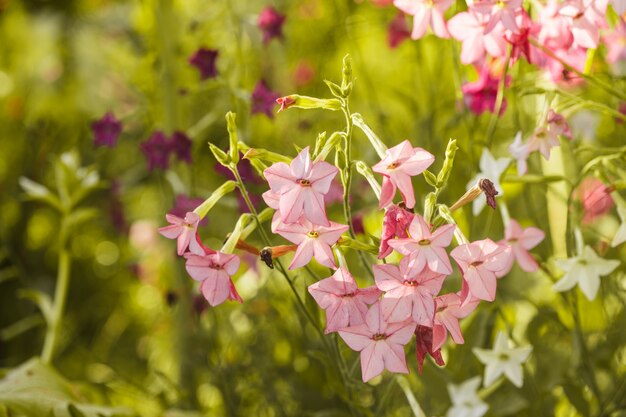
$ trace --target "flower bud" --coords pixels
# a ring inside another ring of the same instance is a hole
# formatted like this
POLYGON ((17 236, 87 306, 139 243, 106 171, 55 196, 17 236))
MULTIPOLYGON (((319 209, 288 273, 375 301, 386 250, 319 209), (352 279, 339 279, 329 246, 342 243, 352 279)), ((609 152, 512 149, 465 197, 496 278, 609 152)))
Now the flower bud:
POLYGON ((380 139, 364 121, 363 117, 358 113, 353 113, 351 116, 353 124, 358 127, 362 130, 369 140, 374 149, 377 153, 380 158, 384 159, 386 156, 387 147, 380 139))
POLYGON ((211 143, 209 143, 210 149, 217 161, 224 166, 229 167, 230 167, 231 161, 231 160, 230 156, 223 151, 218 147, 215 145, 211 143))
POLYGON ((320 150, 318 155, 314 157, 314 162, 325 160, 329 153, 339 145, 341 139, 345 137, 345 133, 341 132, 334 132, 325 142, 323 146, 320 150))
POLYGON ((239 154, 237 134, 236 119, 236 114, 232 112, 228 112, 226 115, 227 127, 229 138, 230 147, 229 150, 229 155, 232 163, 236 165, 239 161, 239 154))
POLYGON ((278 111, 279 112, 283 111, 291 107, 306 109, 324 109, 336 111, 342 108, 341 102, 337 99, 323 99, 298 95, 292 95, 283 97, 276 100, 280 107, 278 111))
POLYGON ((450 139, 446 149, 444 163, 442 168, 437 177, 437 188, 444 188, 448 181, 451 174, 455 155, 457 150, 459 149, 456 144, 456 139, 450 139))
POLYGON ((236 185, 235 181, 228 181, 223 184, 217 189, 200 205, 196 208, 193 212, 199 215, 200 219, 204 218, 207 214, 218 201, 225 195, 231 192, 235 189, 236 185))

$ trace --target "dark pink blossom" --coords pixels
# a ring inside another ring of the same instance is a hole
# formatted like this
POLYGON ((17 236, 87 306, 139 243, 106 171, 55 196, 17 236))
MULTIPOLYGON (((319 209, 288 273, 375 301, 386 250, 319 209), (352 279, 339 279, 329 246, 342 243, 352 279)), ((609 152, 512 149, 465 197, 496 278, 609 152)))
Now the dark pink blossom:
POLYGON ((200 73, 201 80, 205 80, 211 78, 216 77, 217 75, 216 61, 218 56, 219 51, 218 50, 203 48, 199 48, 188 60, 189 64, 197 68, 200 73))
POLYGON ((433 359, 437 365, 441 366, 445 365, 441 352, 441 348, 434 350, 433 347, 433 328, 431 327, 418 325, 415 331, 416 345, 416 357, 418 364, 418 370, 419 374, 422 374, 423 368, 423 363, 427 353, 433 358, 433 359))
POLYGON ((192 163, 192 142, 190 138, 183 132, 179 131, 175 131, 171 136, 169 145, 172 153, 181 161, 188 163, 192 163))
POLYGON ((411 37, 411 32, 407 24, 405 15, 401 12, 398 12, 392 21, 389 23, 387 32, 388 40, 388 44, 391 49, 395 48, 407 39, 411 37))
POLYGON ((256 114, 260 113, 265 115, 272 120, 274 117, 273 110, 276 103, 276 99, 280 97, 280 94, 271 90, 263 79, 257 82, 257 83, 251 95, 251 113, 256 114))
POLYGON ((102 118, 96 121, 92 122, 91 127, 94 138, 94 146, 101 146, 114 147, 122 131, 122 126, 115 116, 112 112, 107 112, 102 118))
POLYGON ((257 20, 257 24, 263 35, 263 42, 267 43, 274 38, 280 38, 283 36, 282 31, 282 27, 285 21, 286 17, 284 14, 279 13, 276 9, 271 6, 267 6, 259 13, 257 20))
POLYGON ((160 169, 165 170, 169 167, 169 158, 171 150, 170 142, 162 131, 155 131, 148 140, 140 144, 140 148, 147 160, 148 164, 148 170, 160 169))
MULTIPOLYGON (((464 95, 464 99, 466 104, 472 112, 479 115, 486 111, 493 113, 495 110, 497 96, 500 80, 492 76, 487 66, 483 65, 479 71, 479 77, 477 81, 463 84, 462 91, 464 95)), ((506 101, 504 98, 500 111, 501 116, 506 109, 506 101)))
POLYGON ((399 206, 392 204, 385 209, 385 213, 383 221, 381 238, 380 242, 378 259, 383 259, 392 253, 393 249, 388 242, 393 239, 398 238, 407 238, 408 234, 407 230, 415 215, 412 213, 399 206))

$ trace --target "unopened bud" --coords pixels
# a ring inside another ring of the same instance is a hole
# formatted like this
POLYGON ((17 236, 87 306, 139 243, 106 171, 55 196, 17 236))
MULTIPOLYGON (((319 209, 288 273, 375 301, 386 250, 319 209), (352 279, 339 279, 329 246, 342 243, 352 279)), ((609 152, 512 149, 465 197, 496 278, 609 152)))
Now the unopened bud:
POLYGON ((210 149, 213 154, 217 160, 220 164, 229 167, 232 160, 228 154, 227 154, 218 147, 215 145, 211 143, 209 143, 210 149))
POLYGON ((341 102, 337 99, 323 99, 312 97, 297 95, 291 95, 289 96, 282 97, 276 100, 280 107, 278 111, 279 112, 283 111, 291 107, 306 109, 324 109, 336 111, 342 108, 341 102))
POLYGON ((236 119, 236 114, 232 112, 229 112, 226 114, 227 128, 229 136, 229 142, 230 146, 229 153, 230 158, 233 164, 237 164, 239 161, 239 154, 237 134, 236 119))
POLYGON ((442 168, 437 177, 437 187, 441 188, 445 187, 448 181, 452 171, 453 165, 454 160, 456 152, 459 148, 457 147, 455 139, 450 139, 446 149, 444 163, 442 168))

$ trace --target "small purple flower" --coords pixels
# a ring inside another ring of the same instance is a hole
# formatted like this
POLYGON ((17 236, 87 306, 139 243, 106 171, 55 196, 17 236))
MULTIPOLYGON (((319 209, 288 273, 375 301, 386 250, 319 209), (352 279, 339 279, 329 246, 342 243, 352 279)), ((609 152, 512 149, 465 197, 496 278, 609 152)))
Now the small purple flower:
POLYGON ((169 164, 169 157, 171 149, 170 142, 162 131, 155 131, 148 140, 140 144, 140 148, 147 159, 148 163, 148 170, 152 171, 157 168, 164 170, 168 168, 169 164))
POLYGON ((122 131, 122 126, 115 116, 112 112, 108 112, 99 120, 92 122, 91 127, 94 137, 94 146, 102 146, 113 147, 116 145, 118 138, 122 131))
POLYGON ((267 43, 274 38, 282 38, 282 27, 285 21, 286 17, 285 15, 280 13, 271 6, 266 6, 260 13, 257 20, 257 24, 263 33, 263 42, 267 43))
POLYGON ((171 150, 176 156, 179 160, 188 163, 192 163, 192 157, 191 153, 192 147, 192 141, 185 133, 180 131, 176 131, 171 137, 170 142, 171 150))
POLYGON ((265 114, 269 118, 273 120, 274 116, 273 112, 276 101, 281 95, 276 92, 272 91, 264 80, 260 80, 256 85, 251 96, 251 114, 261 113, 265 114))
POLYGON ((218 50, 203 48, 199 48, 188 60, 189 64, 195 67, 199 70, 201 80, 205 80, 209 78, 212 78, 217 76, 216 60, 219 52, 218 50))

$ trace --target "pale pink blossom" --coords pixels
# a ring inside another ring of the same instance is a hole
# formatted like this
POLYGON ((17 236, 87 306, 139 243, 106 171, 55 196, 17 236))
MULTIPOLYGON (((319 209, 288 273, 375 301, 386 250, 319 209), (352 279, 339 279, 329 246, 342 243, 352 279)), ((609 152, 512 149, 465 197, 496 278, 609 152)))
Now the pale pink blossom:
POLYGON ((394 5, 408 15, 414 16, 413 27, 411 38, 418 39, 424 36, 429 25, 436 36, 442 38, 449 38, 449 34, 446 25, 444 14, 447 9, 451 6, 453 0, 395 0, 394 5))
POLYGON ((407 139, 401 143, 387 150, 384 158, 372 167, 373 171, 383 175, 383 181, 379 207, 383 208, 390 204, 392 201, 397 189, 399 189, 407 207, 412 209, 415 204, 414 192, 411 177, 421 174, 425 170, 433 163, 434 159, 433 155, 419 147, 414 148, 407 139))
MULTIPOLYGON (((614 64, 620 61, 626 61, 626 22, 622 19, 620 19, 615 26, 615 27, 609 34, 604 36, 604 40, 603 44, 607 46, 607 53, 606 58, 607 62, 614 64)), ((624 7, 626 10, 626 0, 623 0, 624 7)))
POLYGON ((284 223, 293 223, 298 221, 303 214, 312 223, 329 226, 324 203, 324 196, 329 190, 332 180, 339 171, 336 167, 324 161, 312 162, 309 153, 309 148, 307 147, 288 165, 283 162, 276 163, 264 171, 264 175, 268 182, 272 191, 280 195, 279 210, 284 223))
POLYGON ((408 273, 413 274, 421 272, 426 264, 431 271, 447 275, 452 274, 452 266, 445 250, 450 244, 454 233, 455 225, 446 225, 442 226, 432 233, 425 221, 420 215, 416 215, 409 226, 409 238, 391 240, 388 242, 391 247, 402 254, 408 256, 408 273))
POLYGON ((502 24, 498 24, 486 35, 485 30, 490 19, 489 16, 470 11, 458 13, 448 23, 448 29, 452 37, 463 42, 461 56, 461 62, 465 64, 477 63, 483 59, 487 53, 494 57, 502 57, 506 55, 506 42, 504 38, 504 28, 502 24))
POLYGON ((560 141, 558 135, 551 131, 546 127, 540 127, 535 130, 532 136, 528 139, 527 146, 529 152, 539 151, 543 155, 546 160, 550 159, 551 150, 552 148, 560 145, 560 141))
POLYGON ((549 109, 546 119, 547 124, 547 128, 550 133, 554 135, 561 135, 571 140, 572 138, 572 133, 570 129, 569 125, 565 117, 560 114, 555 112, 553 109, 549 109))
POLYGON ((200 255, 204 254, 204 253, 197 237, 197 230, 200 219, 199 215, 193 212, 188 212, 184 219, 171 214, 166 214, 166 218, 170 225, 159 229, 160 234, 170 239, 177 239, 177 251, 178 255, 183 255, 188 248, 193 253, 200 255))
POLYGON ((321 264, 331 268, 336 268, 331 246, 335 244, 341 235, 348 230, 348 226, 333 222, 329 222, 329 226, 322 226, 314 224, 302 217, 299 222, 286 224, 284 223, 277 225, 275 232, 298 246, 289 269, 293 269, 301 267, 309 263, 313 257, 321 264))
POLYGON ((408 258, 404 258, 398 266, 391 264, 380 264, 374 266, 374 274, 377 287, 385 293, 381 301, 382 314, 388 321, 393 322, 411 319, 419 325, 432 326, 435 309, 434 296, 439 292, 447 275, 433 272, 426 267, 417 274, 411 274, 407 266, 408 258))
POLYGON ((350 326, 362 325, 365 321, 365 317, 368 311, 367 305, 375 303, 381 295, 380 290, 374 286, 363 289, 359 289, 356 282, 353 277, 347 269, 340 267, 332 276, 317 282, 308 287, 308 291, 320 307, 326 311, 326 326, 325 333, 334 332, 350 326))
POLYGON ((485 239, 467 244, 460 245, 452 250, 450 255, 454 258, 462 272, 464 281, 466 282, 468 291, 471 296, 482 300, 493 301, 496 295, 497 277, 505 274, 512 255, 512 250, 510 246, 506 245, 500 245, 489 239, 485 239))
POLYGON ((378 258, 383 259, 392 253, 393 249, 389 246, 388 242, 396 237, 401 238, 408 238, 408 227, 415 215, 414 213, 410 212, 399 206, 393 204, 386 207, 383 221, 378 258))
POLYGON ((585 48, 593 49, 597 48, 599 41, 599 29, 606 26, 605 15, 608 4, 608 0, 569 0, 562 5, 559 10, 560 15, 570 19, 571 29, 574 41, 578 45, 585 48))
POLYGON ((537 39, 540 44, 553 51, 559 49, 567 50, 571 47, 574 40, 571 30, 571 23, 569 19, 559 14, 559 9, 560 5, 558 0, 548 0, 547 4, 540 11, 537 25, 538 29, 537 39))
POLYGON ((229 299, 241 302, 242 301, 235 288, 230 277, 238 271, 240 264, 240 258, 236 255, 208 250, 206 254, 200 255, 189 253, 185 254, 186 262, 186 270, 193 279, 201 282, 200 289, 203 295, 212 307, 218 305, 229 299))
POLYGON ((360 352, 362 375, 362 380, 366 382, 380 374, 386 369, 392 372, 403 373, 408 373, 404 348, 413 336, 416 324, 410 321, 391 323, 384 319, 379 301, 371 306, 365 318, 365 323, 360 325, 348 327, 338 332, 350 348, 360 352))
POLYGON ((455 344, 464 344, 464 339, 459 324, 459 320, 467 316, 475 309, 479 302, 478 298, 466 303, 462 303, 463 299, 459 293, 449 293, 435 298, 436 307, 436 311, 434 320, 432 348, 434 352, 441 349, 446 340, 449 332, 455 344))
POLYGON ((603 184, 603 182, 593 177, 587 177, 581 183, 577 191, 577 195, 581 202, 583 207, 583 224, 589 224, 599 217, 609 212, 614 207, 614 202, 610 194, 611 190, 603 184))
POLYGON ((535 272, 538 268, 538 264, 529 252, 529 250, 535 247, 545 238, 545 234, 541 229, 534 227, 522 228, 516 220, 511 219, 506 226, 505 231, 505 240, 499 244, 506 243, 511 247, 513 256, 511 260, 515 259, 522 270, 526 272, 535 272))
POLYGON ((613 7, 615 11, 619 16, 623 16, 626 12, 626 0, 610 0, 610 2, 613 7))
POLYGON ((514 33, 519 33, 519 28, 516 22, 516 14, 522 10, 522 0, 482 0, 473 3, 470 7, 471 10, 488 16, 489 20, 485 27, 485 34, 489 33, 495 28, 497 24, 501 22, 504 28, 514 33))

